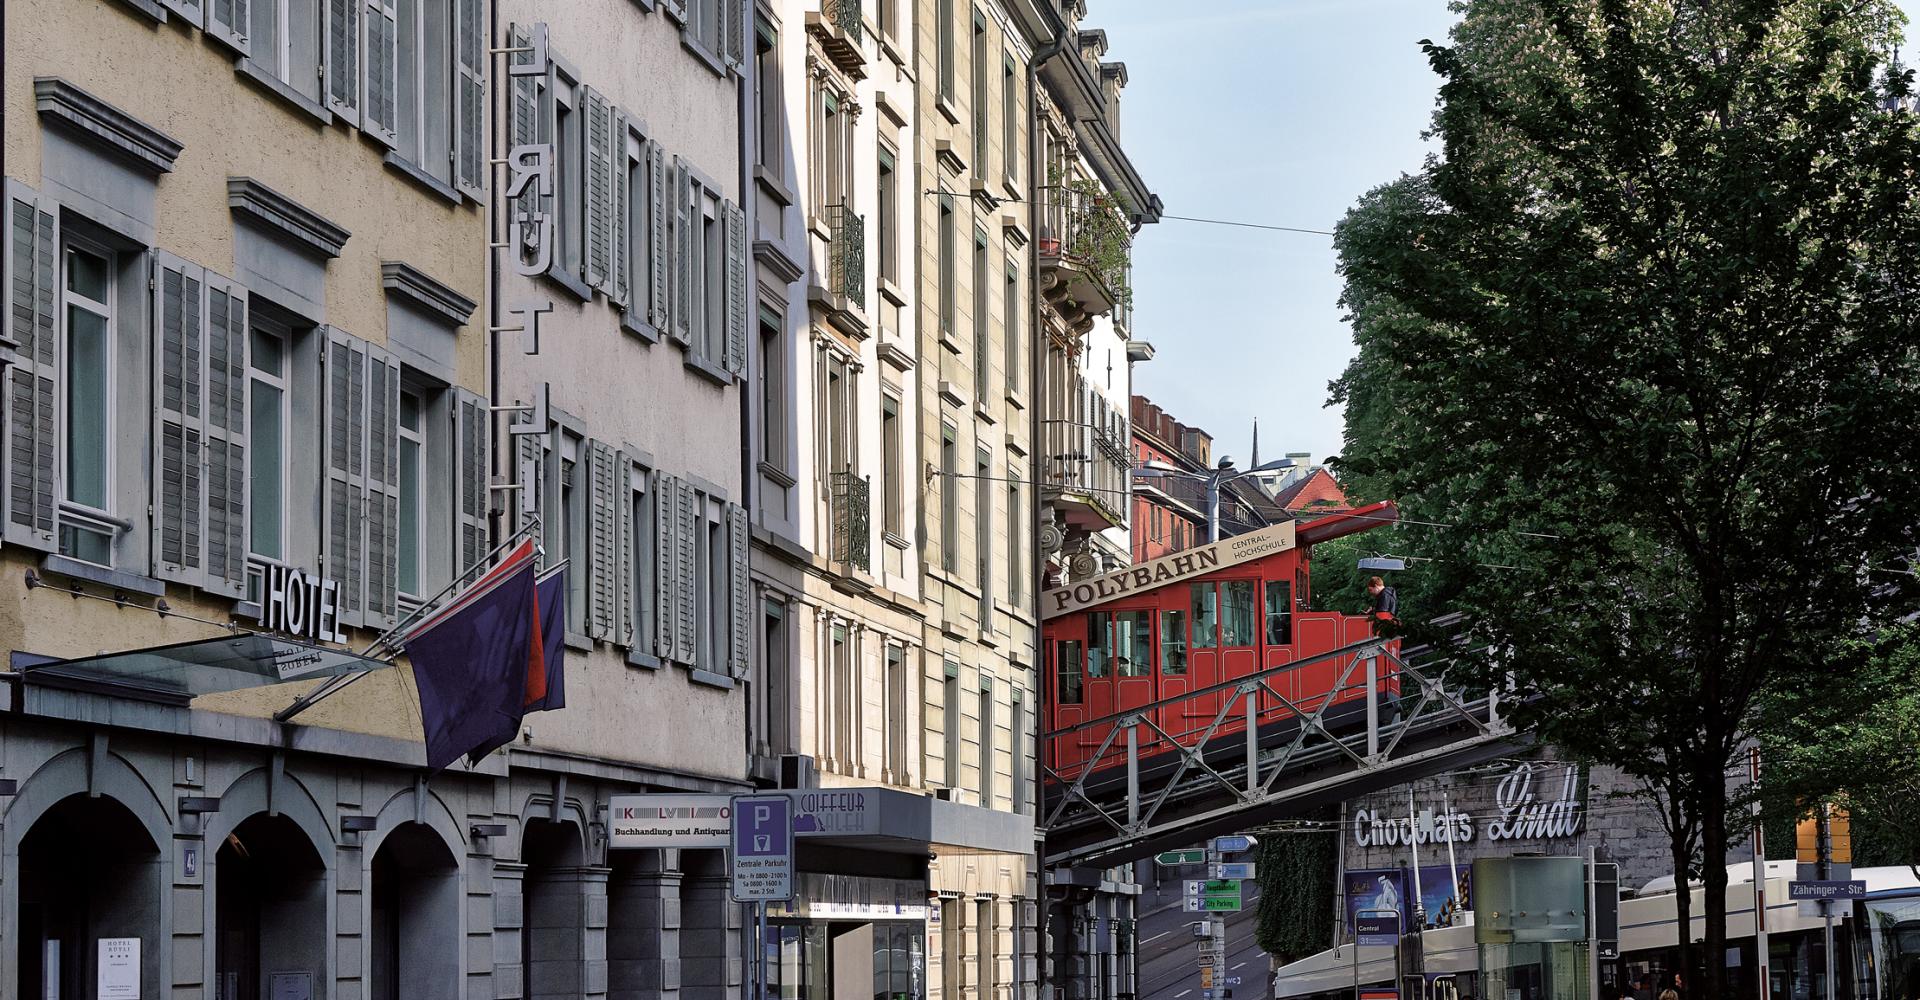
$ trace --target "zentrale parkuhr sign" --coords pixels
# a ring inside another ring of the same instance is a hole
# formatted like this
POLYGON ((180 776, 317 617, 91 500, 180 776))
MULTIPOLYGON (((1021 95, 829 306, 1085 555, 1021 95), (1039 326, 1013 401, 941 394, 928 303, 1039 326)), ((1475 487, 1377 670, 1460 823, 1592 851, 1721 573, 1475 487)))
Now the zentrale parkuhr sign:
POLYGON ((1051 618, 1122 597, 1293 549, 1296 545, 1295 524, 1291 521, 1254 532, 1224 539, 1089 580, 1076 582, 1044 592, 1041 603, 1043 618, 1051 618))

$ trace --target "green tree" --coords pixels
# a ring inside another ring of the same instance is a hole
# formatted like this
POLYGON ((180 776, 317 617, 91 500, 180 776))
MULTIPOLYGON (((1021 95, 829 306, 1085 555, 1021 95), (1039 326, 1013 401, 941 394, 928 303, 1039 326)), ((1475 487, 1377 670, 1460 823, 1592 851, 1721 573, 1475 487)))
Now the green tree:
MULTIPOLYGON (((1425 563, 1421 605, 1463 612, 1472 632, 1464 667, 1480 685, 1517 687, 1517 721, 1581 758, 1624 767, 1667 816, 1676 876, 1697 872, 1705 883, 1706 957, 1724 955, 1725 856, 1739 835, 1743 754, 1773 691, 1820 684, 1834 648, 1914 607, 1912 589, 1866 571, 1914 548, 1913 511, 1920 496, 1920 436, 1894 430, 1920 409, 1920 124, 1882 108, 1886 92, 1909 93, 1911 74, 1883 72, 1903 20, 1889 2, 1816 0, 1472 0, 1447 45, 1427 44, 1443 87, 1432 130, 1443 150, 1422 172, 1370 192, 1341 225, 1336 239, 1359 356, 1333 389, 1349 420, 1339 471, 1354 495, 1397 497, 1410 517, 1449 525, 1398 530, 1425 563)), ((1718 960, 1695 972, 1704 996, 1722 995, 1718 960)))
MULTIPOLYGON (((1297 832, 1262 832, 1256 855, 1256 877, 1261 892, 1256 907, 1255 943, 1283 964, 1316 954, 1332 946, 1334 920, 1334 887, 1338 878, 1336 832, 1312 830, 1297 832)), ((1315 818, 1330 821, 1335 818, 1331 811, 1324 810, 1315 818)))

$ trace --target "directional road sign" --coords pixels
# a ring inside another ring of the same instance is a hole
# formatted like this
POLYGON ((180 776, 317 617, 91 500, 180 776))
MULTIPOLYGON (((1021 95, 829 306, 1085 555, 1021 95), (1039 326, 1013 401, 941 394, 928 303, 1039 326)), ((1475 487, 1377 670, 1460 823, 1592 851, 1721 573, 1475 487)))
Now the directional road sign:
POLYGON ((784 795, 733 798, 731 811, 732 897, 737 901, 786 900, 792 898, 794 861, 793 844, 792 799, 784 795))
POLYGON ((1214 879, 1210 880, 1185 880, 1185 894, 1191 896, 1226 895, 1239 896, 1241 892, 1241 884, 1238 880, 1228 879, 1214 879))
POLYGON ((1210 876, 1217 879, 1252 879, 1256 877, 1256 864, 1251 862, 1216 862, 1210 866, 1210 876))
POLYGON ((1257 841, 1254 837, 1245 835, 1215 837, 1211 843, 1212 850, 1225 854, 1242 853, 1250 850, 1257 845, 1257 841))
POLYGON ((1794 900, 1824 900, 1855 899, 1864 896, 1866 892, 1866 882, 1859 880, 1844 881, 1838 880, 1816 880, 1814 881, 1793 881, 1789 883, 1789 899, 1794 900))
POLYGON ((1206 860, 1206 852, 1203 848, 1162 852, 1155 857, 1156 863, 1162 866, 1177 866, 1195 864, 1203 864, 1206 860))
POLYGON ((1185 912, 1237 912, 1243 909, 1242 899, 1237 896, 1185 896, 1183 908, 1185 912))

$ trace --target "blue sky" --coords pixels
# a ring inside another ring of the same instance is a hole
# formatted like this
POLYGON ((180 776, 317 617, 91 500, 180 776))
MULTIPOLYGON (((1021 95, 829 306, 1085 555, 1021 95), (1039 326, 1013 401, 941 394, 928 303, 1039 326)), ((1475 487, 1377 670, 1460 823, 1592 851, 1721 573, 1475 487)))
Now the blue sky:
MULTIPOLYGON (((1431 112, 1437 84, 1419 48, 1420 38, 1442 39, 1452 22, 1445 0, 1092 0, 1086 24, 1108 30, 1111 58, 1127 62, 1130 81, 1122 105, 1122 139, 1149 186, 1162 196, 1170 214, 1328 230, 1357 198, 1372 187, 1419 168, 1429 147, 1419 139, 1431 112)), ((1262 457, 1309 450, 1316 461, 1339 452, 1341 415, 1326 406, 1328 384, 1345 366, 1354 348, 1337 303, 1340 288, 1328 237, 1166 221, 1145 231, 1137 243, 1135 335, 1152 341, 1159 355, 1135 367, 1135 387, 1184 422, 1204 428, 1215 437, 1215 454, 1232 455, 1245 468, 1252 420, 1260 419, 1262 457)), ((1920 15, 1920 0, 1899 0, 1911 21, 1920 15)))

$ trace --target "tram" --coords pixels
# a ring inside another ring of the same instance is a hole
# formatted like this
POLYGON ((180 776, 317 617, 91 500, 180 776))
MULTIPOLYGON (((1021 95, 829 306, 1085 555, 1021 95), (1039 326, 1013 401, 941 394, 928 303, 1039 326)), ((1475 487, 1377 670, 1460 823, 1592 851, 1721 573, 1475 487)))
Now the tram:
MULTIPOLYGON (((1852 878, 1866 882, 1867 897, 1843 906, 1835 927, 1836 992, 1827 991, 1822 917, 1800 912, 1799 904, 1787 899, 1795 862, 1767 863, 1768 995, 1775 1000, 1913 1000, 1920 997, 1920 881, 1909 867, 1855 869, 1852 878)), ((1675 941, 1676 898, 1671 877, 1656 880, 1620 904, 1620 960, 1602 963, 1600 981, 1604 1000, 1626 995, 1643 979, 1654 985, 1654 995, 1683 968, 1675 941)), ((1395 948, 1355 946, 1348 944, 1281 967, 1274 975, 1274 1000, 1354 1000, 1356 985, 1391 990, 1396 977, 1395 948)), ((1478 957, 1472 925, 1429 929, 1422 934, 1424 975, 1399 992, 1403 1000, 1466 1000, 1479 997, 1478 957)), ((1728 866, 1727 918, 1728 934, 1726 996, 1757 996, 1751 864, 1728 866)), ((1508 983, 1507 999, 1540 1000, 1548 984, 1520 979, 1508 983)), ((1692 889, 1692 940, 1705 936, 1704 893, 1696 883, 1692 889)))
MULTIPOLYGON (((1341 683, 1349 658, 1333 654, 1374 637, 1371 618, 1313 609, 1311 565, 1313 545, 1396 522, 1398 508, 1387 500, 1303 523, 1290 522, 1218 541, 1092 579, 1049 590, 1042 597, 1044 651, 1047 667, 1048 761, 1055 774, 1083 774, 1126 765, 1125 742, 1109 739, 1120 720, 1143 709, 1159 731, 1188 746, 1206 738, 1244 754, 1246 715, 1236 709, 1216 727, 1214 722, 1233 693, 1230 682, 1256 673, 1301 712, 1311 713, 1330 701, 1321 724, 1351 726, 1366 713, 1366 675, 1341 683)), ((1301 722, 1282 699, 1262 693, 1254 717, 1262 742, 1292 737, 1301 722)), ((1175 748, 1142 724, 1138 757, 1168 759, 1175 748)), ((1391 660, 1381 657, 1375 665, 1374 682, 1382 693, 1397 697, 1399 682, 1391 660)))

